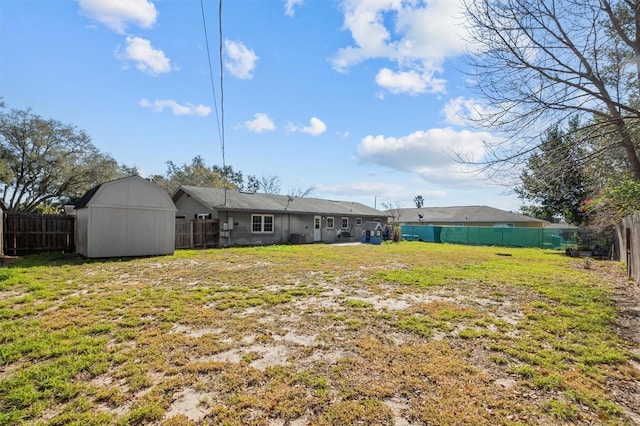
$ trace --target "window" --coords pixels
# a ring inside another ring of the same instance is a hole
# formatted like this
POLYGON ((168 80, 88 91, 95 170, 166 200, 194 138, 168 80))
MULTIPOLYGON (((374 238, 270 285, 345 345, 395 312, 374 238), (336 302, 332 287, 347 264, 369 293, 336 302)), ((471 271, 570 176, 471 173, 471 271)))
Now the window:
POLYGON ((200 213, 195 215, 197 220, 202 220, 211 219, 212 215, 209 213, 200 213))
POLYGON ((356 226, 361 226, 363 221, 362 218, 356 218, 356 226))
POLYGON ((329 229, 334 229, 334 217, 327 217, 326 227, 329 229))
POLYGON ((273 230, 274 216, 272 215, 252 215, 252 233, 273 233, 274 229, 273 230))
POLYGON ((342 217, 342 223, 341 227, 344 229, 348 228, 349 222, 348 217, 342 217))

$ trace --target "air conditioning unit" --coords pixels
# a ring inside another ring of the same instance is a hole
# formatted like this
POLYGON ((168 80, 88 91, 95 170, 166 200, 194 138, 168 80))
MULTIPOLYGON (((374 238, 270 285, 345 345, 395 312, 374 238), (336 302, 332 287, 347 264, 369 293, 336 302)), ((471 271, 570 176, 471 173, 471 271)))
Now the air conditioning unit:
POLYGON ((294 235, 293 232, 290 236, 290 243, 293 244, 303 244, 305 241, 305 235, 296 233, 294 235))

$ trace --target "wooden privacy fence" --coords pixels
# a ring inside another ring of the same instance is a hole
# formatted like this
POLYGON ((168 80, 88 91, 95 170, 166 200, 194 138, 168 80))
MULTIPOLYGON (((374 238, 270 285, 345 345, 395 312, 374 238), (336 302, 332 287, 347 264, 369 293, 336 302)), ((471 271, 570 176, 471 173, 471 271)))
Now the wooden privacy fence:
POLYGON ((219 221, 210 219, 204 220, 194 220, 176 219, 175 230, 175 249, 193 248, 217 247, 219 242, 219 221))
MULTIPOLYGON (((48 215, 13 212, 5 212, 2 223, 2 236, 0 240, 3 250, 3 254, 11 256, 19 256, 44 252, 75 252, 75 220, 74 216, 58 215, 48 215)), ((175 248, 196 248, 217 247, 219 242, 219 220, 190 220, 176 219, 175 228, 175 248)))
POLYGON ((5 212, 3 223, 3 251, 5 255, 18 256, 43 252, 73 252, 75 248, 75 220, 74 216, 52 215, 12 212, 5 212))

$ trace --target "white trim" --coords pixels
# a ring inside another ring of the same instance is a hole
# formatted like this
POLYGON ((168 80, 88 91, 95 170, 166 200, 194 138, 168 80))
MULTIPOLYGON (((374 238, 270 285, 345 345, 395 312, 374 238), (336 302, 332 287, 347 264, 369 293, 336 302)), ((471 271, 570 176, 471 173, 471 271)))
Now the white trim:
POLYGON ((251 234, 274 234, 274 215, 262 214, 251 214, 251 234), (260 217, 260 230, 258 231, 254 230, 254 224, 257 225, 257 223, 254 223, 254 218, 260 217), (265 230, 265 225, 271 225, 271 230, 265 230), (267 218, 271 218, 270 224, 267 224, 265 220, 267 218))

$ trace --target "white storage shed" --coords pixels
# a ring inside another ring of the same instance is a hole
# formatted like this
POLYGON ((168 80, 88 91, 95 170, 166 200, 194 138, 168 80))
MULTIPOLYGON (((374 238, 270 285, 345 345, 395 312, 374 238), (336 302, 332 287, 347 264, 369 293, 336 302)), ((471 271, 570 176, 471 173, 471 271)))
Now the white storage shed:
POLYGON ((155 184, 138 176, 133 176, 104 183, 88 191, 76 204, 76 252, 88 258, 125 257, 173 254, 175 245, 175 205, 167 192, 155 184))

